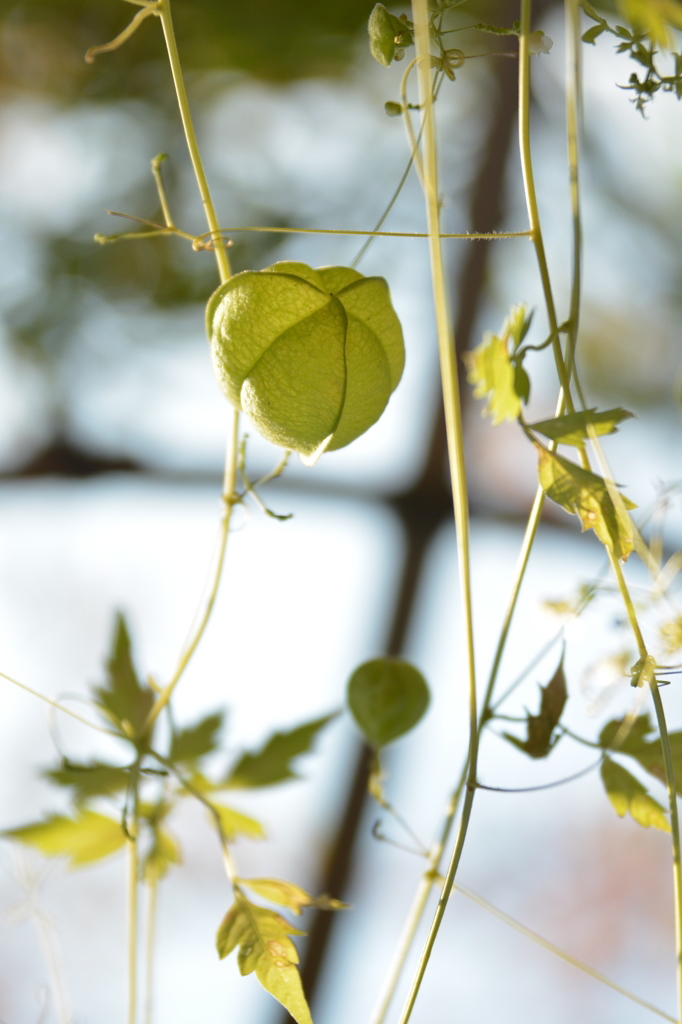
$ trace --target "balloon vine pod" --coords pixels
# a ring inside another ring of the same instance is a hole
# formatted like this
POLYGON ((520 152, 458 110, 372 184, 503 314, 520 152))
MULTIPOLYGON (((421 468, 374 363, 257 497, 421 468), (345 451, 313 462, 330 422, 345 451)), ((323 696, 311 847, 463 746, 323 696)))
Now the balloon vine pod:
POLYGON ((237 407, 244 410, 264 438, 299 453, 303 463, 313 464, 323 452, 345 447, 377 422, 401 378, 405 356, 402 329, 392 304, 386 281, 380 277, 366 277, 351 268, 339 267, 312 268, 299 262, 279 262, 264 270, 240 272, 218 288, 207 305, 207 325, 216 377, 223 394, 237 407))

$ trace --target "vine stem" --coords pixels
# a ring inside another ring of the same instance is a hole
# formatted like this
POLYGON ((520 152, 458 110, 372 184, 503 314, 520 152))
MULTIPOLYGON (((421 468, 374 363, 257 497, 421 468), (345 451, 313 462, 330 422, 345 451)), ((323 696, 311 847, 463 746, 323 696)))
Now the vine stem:
POLYGON ((172 677, 163 689, 149 713, 145 726, 145 731, 149 730, 158 716, 168 703, 176 687, 195 651, 203 635, 213 610, 221 581, 234 502, 238 457, 239 423, 239 411, 235 409, 233 414, 230 439, 228 443, 222 497, 224 508, 219 530, 218 547, 211 584, 204 608, 197 624, 180 657, 172 677))
POLYGON ((469 741, 467 783, 457 839, 427 940, 400 1019, 401 1024, 407 1024, 413 1010, 451 892, 468 828, 475 791, 478 745, 478 720, 473 631, 473 613, 471 592, 468 501, 456 351, 450 323, 441 247, 436 142, 432 92, 428 10, 427 0, 412 0, 418 63, 417 67, 420 101, 424 114, 423 154, 424 186, 435 311, 455 520, 456 526, 459 576, 464 625, 469 698, 469 741))
MULTIPOLYGON (((230 434, 226 452, 222 498, 224 505, 218 541, 218 550, 212 582, 206 603, 197 625, 184 648, 171 678, 152 707, 144 728, 149 730, 170 699, 203 635, 213 610, 221 580, 234 501, 238 455, 239 427, 239 410, 234 409, 230 434)), ((214 241, 214 250, 221 283, 225 283, 231 277, 231 268, 223 235, 215 210, 198 146, 182 72, 172 20, 170 0, 158 0, 156 10, 161 21, 185 137, 210 233, 214 241)))
POLYGON ((146 924, 145 957, 145 1013, 144 1018, 145 1024, 152 1024, 154 975, 154 955, 156 931, 158 885, 156 880, 148 882, 147 891, 146 924))
POLYGON ((519 139, 522 175, 530 226, 541 280, 552 340, 552 346, 559 379, 564 395, 564 401, 569 412, 574 412, 570 389, 570 379, 562 353, 555 306, 541 228, 532 163, 530 132, 530 56, 529 43, 532 0, 521 0, 521 11, 519 41, 519 139))
MULTIPOLYGON (((664 708, 655 674, 651 670, 648 680, 658 724, 663 755, 670 815, 671 835, 673 851, 673 877, 675 912, 676 960, 676 971, 678 1002, 678 1020, 682 1023, 682 852, 677 801, 677 791, 669 736, 664 708)), ((649 657, 630 594, 618 559, 609 550, 609 558, 637 645, 640 657, 643 661, 649 657)))
POLYGON ((139 864, 138 834, 139 796, 139 776, 140 758, 139 755, 131 775, 133 791, 132 820, 127 824, 128 846, 128 898, 127 902, 128 928, 128 1024, 135 1024, 136 1020, 138 974, 137 970, 138 948, 138 886, 139 864))
POLYGON ((215 252, 222 284, 231 277, 231 267, 212 199, 205 173, 195 133, 181 67, 172 20, 170 0, 158 0, 158 12, 162 25, 181 118, 188 148, 209 229, 215 239, 215 252))

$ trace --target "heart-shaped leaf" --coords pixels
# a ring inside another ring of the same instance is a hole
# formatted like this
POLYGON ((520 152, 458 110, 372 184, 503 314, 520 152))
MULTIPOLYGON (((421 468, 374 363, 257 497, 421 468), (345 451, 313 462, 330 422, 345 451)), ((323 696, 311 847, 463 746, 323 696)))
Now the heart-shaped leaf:
POLYGON ((428 707, 430 696, 428 686, 422 674, 410 663, 398 658, 379 658, 367 662, 358 667, 349 680, 347 696, 350 710, 357 725, 371 746, 378 750, 413 728, 420 720, 428 707))

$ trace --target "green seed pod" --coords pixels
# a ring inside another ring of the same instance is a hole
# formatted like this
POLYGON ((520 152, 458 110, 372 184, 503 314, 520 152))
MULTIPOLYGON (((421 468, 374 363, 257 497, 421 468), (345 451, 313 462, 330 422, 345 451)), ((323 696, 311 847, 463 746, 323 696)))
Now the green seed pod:
POLYGON ((371 55, 384 66, 389 67, 394 58, 396 49, 395 36, 402 26, 396 30, 397 19, 381 3, 377 3, 371 13, 368 25, 369 41, 371 55))
POLYGON ((315 270, 302 263, 280 262, 262 271, 246 271, 231 278, 216 291, 207 305, 207 324, 215 373, 221 390, 233 404, 245 411, 263 436, 278 445, 299 452, 304 463, 311 464, 325 451, 341 448, 357 438, 378 420, 401 377, 404 363, 403 334, 384 278, 366 277, 347 267, 325 267, 315 270))

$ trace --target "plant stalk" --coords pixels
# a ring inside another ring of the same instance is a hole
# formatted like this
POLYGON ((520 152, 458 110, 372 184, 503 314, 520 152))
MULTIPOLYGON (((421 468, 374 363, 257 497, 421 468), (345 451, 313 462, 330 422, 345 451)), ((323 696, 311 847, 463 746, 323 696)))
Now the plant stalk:
POLYGON ((222 284, 231 277, 231 268, 224 240, 216 214, 197 142, 182 72, 172 20, 170 0, 159 0, 158 10, 162 25, 181 118, 188 148, 204 210, 208 226, 214 242, 216 259, 222 284))
POLYGON ((423 143, 424 187, 434 299, 449 458, 457 539, 459 578, 464 624, 469 700, 469 740, 467 785, 457 839, 437 908, 412 986, 400 1019, 401 1024, 406 1024, 410 1017, 425 973, 451 891, 467 832, 475 791, 478 745, 478 720, 473 632, 473 614, 471 590, 468 499, 456 352, 450 322, 441 247, 436 140, 431 75, 428 0, 413 0, 413 16, 417 49, 420 104, 424 112, 423 143))
MULTIPOLYGON (((226 452, 222 500, 224 504, 218 541, 218 551, 212 583, 203 613, 181 655, 173 675, 150 711, 145 727, 148 731, 170 699, 175 688, 193 655, 204 633, 214 606, 221 580, 234 501, 238 456, 239 430, 239 410, 235 409, 232 418, 231 432, 226 452)), ((221 283, 225 283, 231 276, 231 266, 205 174, 193 124, 177 48, 171 13, 170 0, 158 0, 158 12, 161 20, 179 108, 187 145, 210 232, 214 242, 214 250, 221 283)))
POLYGON ((158 882, 154 879, 148 883, 147 888, 145 962, 145 1005, 144 1018, 145 1024, 152 1024, 153 1014, 154 972, 154 961, 156 930, 158 889, 158 882))
POLYGON ((561 347, 556 311, 542 234, 532 162, 530 134, 530 61, 529 42, 532 6, 532 0, 521 0, 521 10, 519 44, 519 139, 522 175, 529 219, 543 291, 552 341, 552 347, 558 374, 568 412, 574 411, 570 390, 570 380, 561 347))

